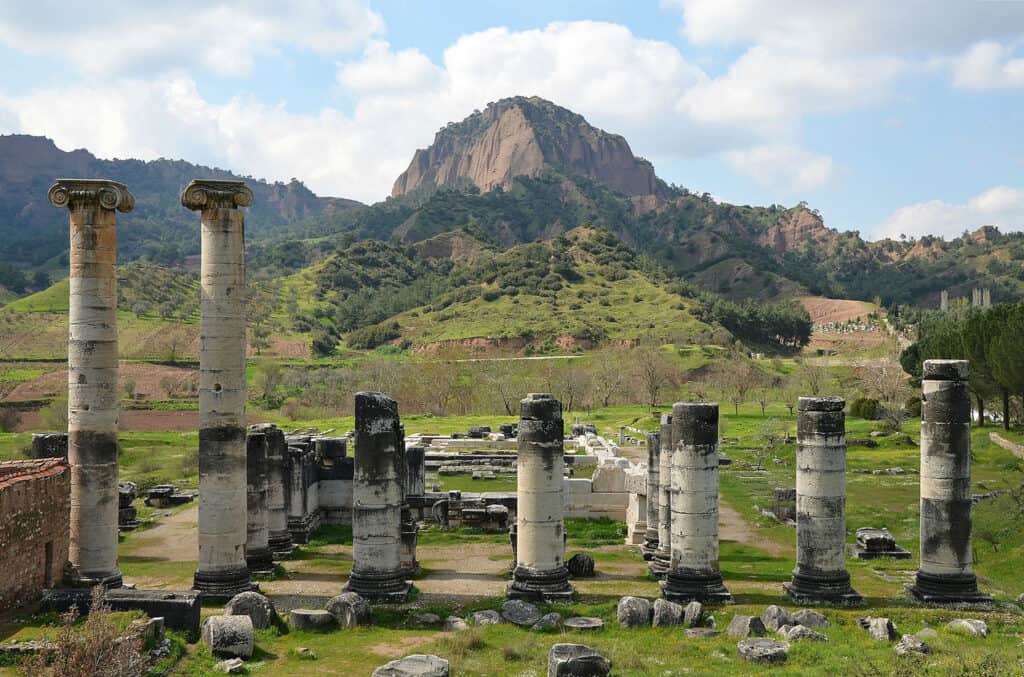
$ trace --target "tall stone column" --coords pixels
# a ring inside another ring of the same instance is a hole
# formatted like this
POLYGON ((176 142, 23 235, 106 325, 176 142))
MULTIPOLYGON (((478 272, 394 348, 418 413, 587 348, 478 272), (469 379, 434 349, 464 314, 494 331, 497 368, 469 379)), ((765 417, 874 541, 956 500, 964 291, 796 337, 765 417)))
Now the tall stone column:
POLYGON ((845 514, 846 492, 846 452, 844 399, 836 397, 800 397, 798 403, 798 419, 796 465, 797 562, 790 583, 784 585, 787 594, 798 603, 832 603, 853 605, 862 603, 863 599, 852 587, 846 567, 846 525, 845 514))
POLYGON ((968 384, 969 366, 966 360, 927 360, 923 365, 922 392, 920 485, 920 566, 910 592, 922 602, 941 604, 988 602, 991 598, 979 591, 973 570, 972 547, 970 423, 971 408, 968 384))
POLYGON ((565 542, 563 480, 564 466, 563 425, 561 403, 549 394, 529 394, 521 403, 521 417, 519 425, 517 463, 517 502, 516 565, 507 591, 508 597, 548 601, 572 599, 574 591, 569 581, 564 559, 565 542))
POLYGON ((118 424, 119 408, 116 263, 116 211, 129 212, 134 208, 134 197, 123 184, 105 180, 59 179, 48 191, 48 198, 53 205, 70 209, 70 273, 68 367, 68 459, 71 466, 70 531, 71 583, 120 587, 122 579, 117 563, 119 493, 118 488, 118 424))
POLYGON ((646 523, 645 540, 641 550, 644 559, 650 561, 654 556, 659 544, 658 532, 659 520, 659 496, 660 432, 647 433, 647 441, 648 457, 646 479, 646 523))
POLYGON ((287 444, 283 431, 270 423, 258 426, 265 436, 267 445, 267 477, 268 487, 267 500, 268 546, 274 559, 279 560, 290 555, 294 548, 287 522, 288 516, 288 488, 290 480, 288 471, 287 444))
POLYGON ((425 459, 426 447, 420 446, 413 446, 406 449, 406 496, 423 496, 425 493, 425 459))
POLYGON ((672 415, 664 414, 661 416, 659 438, 660 442, 657 502, 657 513, 658 545, 653 557, 649 563, 650 572, 659 578, 665 576, 671 564, 671 542, 672 538, 671 527, 671 467, 673 443, 673 434, 672 415))
POLYGON ((228 597, 253 588, 246 562, 247 521, 245 421, 246 385, 245 379, 246 345, 244 234, 244 214, 237 208, 252 205, 252 191, 239 181, 193 180, 182 193, 181 202, 188 209, 201 211, 201 298, 199 407, 200 411, 199 460, 200 474, 199 521, 199 564, 194 579, 194 588, 212 597, 228 597))
POLYGON ((353 567, 346 589, 369 599, 392 602, 405 602, 412 586, 405 578, 401 564, 401 507, 403 502, 399 445, 401 441, 400 423, 397 403, 385 394, 373 392, 360 392, 355 394, 355 464, 353 486, 353 567))
POLYGON ((665 579, 661 584, 663 597, 676 602, 693 600, 716 603, 728 603, 733 600, 724 585, 719 568, 718 497, 719 484, 718 447, 718 429, 719 407, 717 403, 681 403, 674 403, 672 417, 672 438, 674 445, 671 462, 671 563, 665 579))
POLYGON ((247 454, 247 529, 246 562, 250 572, 268 572, 273 570, 272 556, 269 545, 268 497, 269 493, 268 470, 268 442, 267 435, 254 426, 248 433, 246 442, 247 454))

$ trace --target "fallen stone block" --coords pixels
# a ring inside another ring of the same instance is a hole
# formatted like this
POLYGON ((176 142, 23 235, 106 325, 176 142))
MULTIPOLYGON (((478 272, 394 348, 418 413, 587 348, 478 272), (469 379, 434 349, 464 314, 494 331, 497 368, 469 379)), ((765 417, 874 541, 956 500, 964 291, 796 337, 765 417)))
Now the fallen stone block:
POLYGON ((531 629, 538 632, 551 631, 559 629, 563 623, 562 615, 554 611, 543 616, 533 625, 531 629))
POLYGON ((251 620, 248 616, 241 615, 237 616, 213 616, 208 618, 202 626, 202 641, 209 647, 212 654, 219 657, 247 659, 251 657, 254 649, 254 628, 251 620))
POLYGON ((755 638, 741 640, 737 645, 738 654, 745 660, 756 663, 767 663, 776 664, 785 662, 788 656, 789 645, 787 642, 764 638, 755 638))
POLYGON ((612 665, 610 661, 602 656, 595 650, 585 645, 560 643, 552 646, 548 658, 548 677, 607 677, 611 672, 612 665))
POLYGON ((449 664, 447 660, 434 655, 413 654, 386 664, 374 670, 371 677, 450 677, 449 664))
MULTIPOLYGON (((113 611, 142 611, 152 618, 163 617, 167 628, 198 635, 200 631, 200 616, 199 591, 140 590, 136 589, 119 588, 106 591, 104 600, 113 611)), ((75 606, 81 614, 87 614, 91 603, 91 590, 87 588, 59 588, 43 590, 40 606, 41 612, 52 611, 62 614, 75 606)))
POLYGON ((604 627, 604 622, 601 618, 593 617, 573 617, 564 620, 563 627, 567 629, 580 630, 597 630, 604 627))
POLYGON ((684 608, 679 604, 660 598, 653 603, 653 609, 652 626, 657 627, 666 627, 679 625, 683 623, 684 613, 684 608))
POLYGON ((592 556, 582 553, 576 553, 566 561, 566 566, 570 575, 576 578, 593 577, 595 574, 595 562, 592 556))
POLYGON ((858 620, 858 625, 869 632, 870 636, 877 641, 890 641, 896 638, 896 629, 890 618, 878 617, 865 617, 858 620))
POLYGON ((225 616, 247 616, 252 620, 254 629, 264 629, 270 627, 276 616, 276 611, 272 602, 265 596, 259 593, 251 591, 247 591, 238 594, 231 598, 225 605, 225 616))
POLYGON ((501 608, 501 617, 505 620, 519 626, 532 626, 540 620, 542 614, 534 605, 522 600, 516 600, 514 599, 504 602, 501 608))
POLYGON ((734 616, 726 630, 727 636, 737 638, 747 638, 752 636, 763 637, 766 633, 766 629, 764 624, 760 618, 756 616, 744 615, 739 614, 734 616))
POLYGON ((503 621, 501 616, 497 611, 489 610, 474 611, 470 616, 470 623, 474 625, 486 625, 501 624, 503 621))
POLYGON ((929 647, 920 639, 912 635, 903 635, 900 641, 894 647, 895 653, 899 655, 916 654, 926 655, 930 652, 929 647))
POLYGON ((335 619, 340 628, 347 628, 370 625, 372 621, 372 611, 368 602, 355 592, 344 592, 328 601, 325 608, 335 619))
POLYGON ((809 628, 816 629, 826 628, 830 625, 828 620, 822 613, 808 609, 803 609, 793 613, 792 618, 796 624, 802 625, 809 628))
POLYGON ((947 624, 947 629, 957 633, 980 637, 986 637, 989 631, 987 625, 984 621, 977 619, 955 619, 947 624))
POLYGON ((651 624, 652 609, 651 604, 648 599, 630 596, 625 596, 620 599, 617 608, 617 620, 620 625, 628 628, 645 627, 651 624))
POLYGON ((766 630, 773 632, 777 631, 782 625, 798 625, 792 614, 788 611, 781 607, 776 605, 770 605, 760 617, 766 630))
POLYGON ((289 613, 289 624, 293 629, 300 630, 321 630, 332 627, 335 622, 334 616, 326 610, 318 609, 292 609, 289 613))

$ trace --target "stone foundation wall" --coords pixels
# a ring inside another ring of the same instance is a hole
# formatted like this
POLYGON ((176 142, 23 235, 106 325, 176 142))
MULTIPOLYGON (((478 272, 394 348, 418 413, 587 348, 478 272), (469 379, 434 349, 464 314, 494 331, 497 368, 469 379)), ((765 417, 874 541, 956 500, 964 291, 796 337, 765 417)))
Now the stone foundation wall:
POLYGON ((68 464, 60 459, 0 462, 0 572, 0 613, 36 600, 42 590, 61 582, 69 553, 70 471, 68 464))

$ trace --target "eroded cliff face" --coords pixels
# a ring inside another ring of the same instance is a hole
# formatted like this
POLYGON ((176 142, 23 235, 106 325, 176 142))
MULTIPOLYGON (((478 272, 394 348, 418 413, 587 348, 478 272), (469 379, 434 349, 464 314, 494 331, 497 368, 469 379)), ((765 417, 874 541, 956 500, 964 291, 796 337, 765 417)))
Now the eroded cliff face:
POLYGON ((760 239, 759 244, 772 249, 776 254, 782 254, 788 251, 800 248, 812 242, 828 246, 832 244, 836 234, 824 226, 821 217, 807 209, 798 208, 790 211, 779 219, 778 223, 770 227, 760 239))
POLYGON ((515 97, 496 102, 460 123, 449 125, 437 133, 434 143, 428 148, 417 150, 408 169, 395 181, 392 196, 403 195, 425 185, 440 186, 471 183, 485 193, 496 188, 509 189, 517 176, 535 177, 550 169, 588 176, 604 183, 614 190, 630 196, 657 195, 659 185, 650 162, 634 157, 624 137, 607 133, 590 125, 583 117, 538 98, 515 97))

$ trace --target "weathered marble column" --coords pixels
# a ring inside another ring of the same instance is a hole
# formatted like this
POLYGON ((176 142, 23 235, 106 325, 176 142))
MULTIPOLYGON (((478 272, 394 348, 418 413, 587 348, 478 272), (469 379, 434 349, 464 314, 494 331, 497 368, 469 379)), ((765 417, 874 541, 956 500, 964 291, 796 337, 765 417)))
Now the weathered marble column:
POLYGON ((250 572, 266 573, 273 570, 272 555, 269 546, 268 496, 269 492, 268 471, 268 440, 266 434, 254 426, 248 433, 246 441, 247 457, 247 527, 246 562, 250 572))
POLYGON ((646 523, 645 540, 641 550, 643 557, 647 562, 653 559, 659 544, 658 532, 659 520, 659 496, 660 432, 647 433, 647 444, 648 456, 646 480, 647 493, 646 498, 646 523))
POLYGON ((549 394, 529 394, 521 403, 521 417, 519 426, 517 462, 517 496, 516 565, 507 591, 508 597, 547 601, 572 599, 574 591, 569 581, 564 559, 565 542, 563 480, 564 463, 563 426, 561 403, 549 394))
POLYGON ((425 458, 426 448, 422 446, 413 446, 406 449, 405 459, 407 472, 406 477, 407 482, 406 491, 406 496, 423 496, 425 492, 425 458))
POLYGON ((719 568, 718 497, 719 484, 718 449, 718 403, 674 403, 672 417, 672 439, 674 443, 671 464, 671 564, 661 588, 663 598, 677 602, 697 600, 703 602, 728 603, 733 600, 724 585, 719 568))
POLYGON ((274 559, 279 560, 290 555, 294 548, 287 522, 288 510, 288 486, 290 481, 288 469, 287 444, 283 431, 271 424, 265 424, 260 427, 267 440, 267 469, 268 491, 267 497, 268 545, 274 559))
POLYGON ((665 576, 671 564, 671 541, 672 537, 671 528, 671 466, 673 443, 673 434, 672 415, 665 414, 661 416, 659 437, 660 445, 658 469, 657 515, 658 545, 653 557, 649 563, 650 572, 659 578, 665 576))
POLYGON ((353 567, 346 589, 373 600, 393 602, 405 602, 412 586, 405 578, 401 566, 401 516, 402 494, 399 444, 401 440, 400 423, 397 403, 385 394, 373 392, 360 392, 355 394, 355 465, 353 485, 353 567))
POLYGON ((797 561, 790 583, 783 585, 787 593, 797 603, 829 603, 854 605, 862 603, 863 599, 852 587, 846 567, 846 452, 844 399, 836 397, 800 397, 798 401, 798 418, 796 464, 796 493, 797 561))
POLYGON ((122 579, 117 562, 119 490, 118 486, 118 426, 119 404, 117 322, 116 239, 116 211, 129 212, 134 208, 134 197, 123 184, 105 180, 59 179, 48 191, 48 198, 53 205, 70 209, 70 273, 68 367, 68 458, 71 468, 69 573, 72 583, 120 587, 122 579))
POLYGON ((199 564, 194 579, 194 588, 212 597, 228 597, 253 588, 246 562, 247 520, 245 422, 246 384, 245 378, 246 344, 244 234, 244 213, 237 208, 252 205, 252 191, 239 181, 193 180, 182 193, 181 202, 188 209, 201 211, 201 290, 199 432, 200 495, 199 500, 199 564))
POLYGON ((971 407, 968 384, 968 362, 960 360, 929 360, 924 362, 922 382, 920 489, 920 564, 915 583, 907 588, 920 601, 939 604, 988 602, 991 598, 979 591, 973 570, 972 549, 970 422, 971 407))

